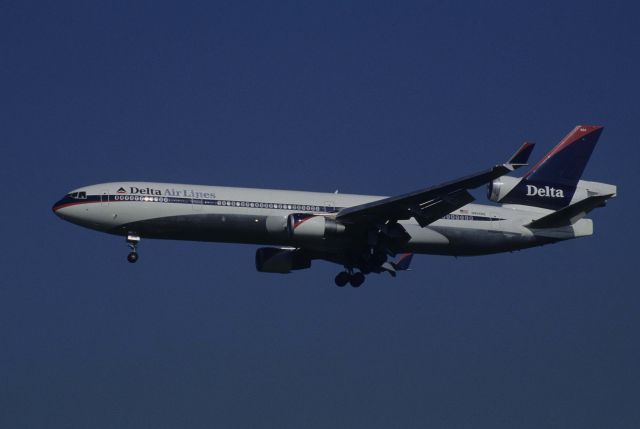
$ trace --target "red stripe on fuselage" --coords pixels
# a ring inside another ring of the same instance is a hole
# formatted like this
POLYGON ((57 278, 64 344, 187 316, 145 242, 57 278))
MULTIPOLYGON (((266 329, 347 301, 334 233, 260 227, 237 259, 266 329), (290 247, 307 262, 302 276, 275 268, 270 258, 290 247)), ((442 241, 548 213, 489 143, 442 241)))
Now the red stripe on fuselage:
POLYGON ((61 204, 54 207, 53 210, 54 212, 60 209, 72 206, 84 204, 99 203, 102 201, 79 201, 77 202, 73 202, 61 204))

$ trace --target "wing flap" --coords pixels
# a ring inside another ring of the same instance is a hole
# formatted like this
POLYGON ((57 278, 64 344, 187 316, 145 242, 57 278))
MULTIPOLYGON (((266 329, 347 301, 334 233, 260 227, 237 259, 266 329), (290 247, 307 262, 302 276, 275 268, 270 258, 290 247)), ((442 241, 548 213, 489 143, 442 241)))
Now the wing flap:
POLYGON ((420 205, 420 208, 410 210, 414 217, 422 228, 450 213, 474 201, 474 197, 465 190, 459 190, 440 198, 432 200, 420 205))

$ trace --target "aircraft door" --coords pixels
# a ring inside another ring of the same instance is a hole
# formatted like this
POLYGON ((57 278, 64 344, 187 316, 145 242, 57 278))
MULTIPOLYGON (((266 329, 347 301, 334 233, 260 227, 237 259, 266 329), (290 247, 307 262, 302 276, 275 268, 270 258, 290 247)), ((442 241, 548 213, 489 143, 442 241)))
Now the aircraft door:
POLYGON ((204 203, 202 199, 200 199, 192 198, 191 200, 192 210, 198 212, 202 211, 203 209, 203 205, 204 203))
POLYGON ((330 213, 332 213, 335 209, 335 202, 333 201, 325 201, 324 204, 326 210, 330 213))
POLYGON ((108 206, 109 204, 109 195, 108 191, 104 191, 101 196, 101 206, 108 206))
POLYGON ((491 232, 498 233, 502 234, 503 226, 499 219, 498 214, 494 212, 490 212, 492 213, 489 213, 490 220, 489 225, 489 229, 491 232))

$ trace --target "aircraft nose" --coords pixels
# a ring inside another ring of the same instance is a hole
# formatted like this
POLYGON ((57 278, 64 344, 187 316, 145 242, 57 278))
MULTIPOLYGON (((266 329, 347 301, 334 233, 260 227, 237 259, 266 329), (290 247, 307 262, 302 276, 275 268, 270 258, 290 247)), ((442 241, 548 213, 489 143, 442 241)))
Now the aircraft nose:
POLYGON ((69 198, 66 196, 64 197, 53 204, 52 209, 53 212, 60 217, 64 217, 63 216, 60 211, 60 209, 61 209, 69 204, 69 198))
POLYGON ((55 202, 51 208, 52 211, 57 214, 58 206, 59 208, 63 200, 59 200, 55 202))

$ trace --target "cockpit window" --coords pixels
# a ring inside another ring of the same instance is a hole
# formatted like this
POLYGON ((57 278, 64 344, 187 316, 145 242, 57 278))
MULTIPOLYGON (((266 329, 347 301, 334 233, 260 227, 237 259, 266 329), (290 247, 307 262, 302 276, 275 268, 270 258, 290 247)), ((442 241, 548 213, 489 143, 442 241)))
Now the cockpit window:
POLYGON ((84 192, 73 192, 68 194, 68 196, 74 199, 86 199, 86 192, 82 191, 84 192))

